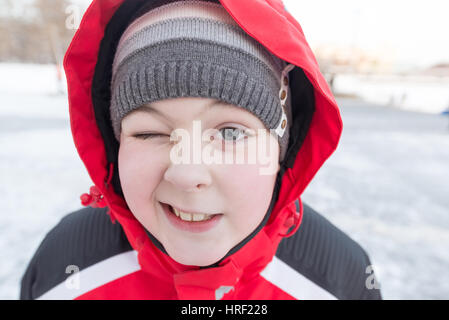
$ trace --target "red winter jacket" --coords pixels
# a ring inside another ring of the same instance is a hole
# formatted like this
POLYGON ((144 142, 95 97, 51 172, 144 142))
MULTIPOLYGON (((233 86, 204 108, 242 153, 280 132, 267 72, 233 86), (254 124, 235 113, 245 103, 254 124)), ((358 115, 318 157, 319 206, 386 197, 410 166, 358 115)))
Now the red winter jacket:
POLYGON ((221 4, 244 30, 276 56, 296 66, 290 73, 290 91, 292 95, 293 120, 289 150, 282 168, 282 178, 277 184, 278 196, 267 222, 249 241, 214 267, 202 268, 182 265, 173 260, 159 248, 129 210, 124 200, 114 186, 117 178, 116 152, 117 146, 107 129, 107 118, 100 107, 108 102, 109 95, 108 88, 114 47, 129 18, 146 1, 128 0, 94 0, 86 12, 65 56, 64 63, 68 84, 70 119, 73 137, 78 152, 95 186, 90 195, 85 194, 81 200, 97 209, 85 209, 64 218, 47 236, 33 258, 22 280, 22 299, 238 299, 379 298, 381 293, 367 290, 365 284, 365 268, 370 262, 363 249, 300 200, 301 194, 319 169, 337 147, 342 130, 342 123, 337 105, 298 22, 286 11, 281 0, 220 0, 221 4))

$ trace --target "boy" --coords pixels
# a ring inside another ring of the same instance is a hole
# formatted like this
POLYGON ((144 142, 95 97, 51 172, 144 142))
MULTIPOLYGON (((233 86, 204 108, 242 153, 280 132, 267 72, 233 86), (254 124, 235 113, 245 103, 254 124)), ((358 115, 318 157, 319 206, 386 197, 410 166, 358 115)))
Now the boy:
POLYGON ((72 132, 77 149, 95 184, 90 193, 82 196, 82 203, 94 207, 67 216, 46 237, 32 260, 22 281, 21 298, 132 299, 307 299, 313 298, 380 299, 380 290, 369 290, 365 284, 368 258, 362 248, 301 202, 299 197, 316 172, 337 146, 342 126, 337 106, 296 21, 285 11, 281 1, 166 1, 96 1, 89 8, 65 58, 65 67, 68 80, 72 132), (78 285, 67 288, 65 269, 76 266, 78 285), (104 219, 104 206, 114 224, 104 219))

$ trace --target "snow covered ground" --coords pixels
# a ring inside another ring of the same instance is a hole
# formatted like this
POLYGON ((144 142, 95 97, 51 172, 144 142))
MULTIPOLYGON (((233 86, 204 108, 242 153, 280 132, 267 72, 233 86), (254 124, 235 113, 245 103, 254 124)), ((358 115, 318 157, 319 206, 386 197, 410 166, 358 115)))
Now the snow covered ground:
MULTIPOLYGON (((409 112, 370 104, 359 100, 341 99, 340 105, 345 126, 339 148, 323 167, 306 190, 303 199, 363 246, 369 254, 385 299, 449 299, 449 204, 449 118, 440 115, 409 112)), ((78 195, 88 191, 91 182, 75 150, 69 128, 67 99, 66 95, 58 95, 54 67, 48 66, 0 65, 0 236, 0 299, 17 299, 20 291, 20 280, 29 261, 45 235, 64 215, 81 207, 78 195)))
POLYGON ((404 110, 438 114, 449 109, 449 77, 424 76, 408 75, 370 75, 348 74, 340 74, 335 77, 334 84, 334 91, 341 94, 354 95, 359 97, 366 101, 382 105, 398 108, 404 110))
POLYGON ((19 296, 20 279, 29 261, 46 233, 66 214, 80 207, 79 195, 87 191, 90 184, 90 180, 77 154, 71 137, 69 125, 67 95, 57 95, 57 84, 54 66, 19 65, 13 64, 0 65, 0 220, 0 299, 15 299, 19 296))
POLYGON ((362 101, 339 99, 344 127, 339 147, 318 173, 303 195, 303 199, 363 246, 369 254, 375 271, 380 281, 383 295, 388 299, 449 299, 449 291, 449 196, 449 117, 445 116, 402 111, 397 109, 372 105, 362 101))

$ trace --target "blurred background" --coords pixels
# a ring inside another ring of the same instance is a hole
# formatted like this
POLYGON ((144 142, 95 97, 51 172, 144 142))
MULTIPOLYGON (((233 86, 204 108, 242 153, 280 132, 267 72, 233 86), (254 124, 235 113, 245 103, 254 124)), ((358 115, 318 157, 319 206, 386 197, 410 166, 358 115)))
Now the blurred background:
MULTIPOLYGON (((401 0, 391 1, 320 0, 310 1, 284 0, 285 7, 299 22, 324 74, 338 101, 344 125, 339 147, 318 173, 301 198, 364 247, 369 254, 385 299, 449 299, 449 293, 449 114, 449 43, 446 39, 449 31, 449 4, 446 0, 410 1, 401 0)), ((0 299, 17 299, 20 291, 20 281, 29 261, 47 232, 66 214, 81 207, 79 196, 90 188, 91 182, 76 152, 70 132, 66 83, 62 63, 63 56, 90 1, 46 0, 0 0, 0 292, 0 299)))

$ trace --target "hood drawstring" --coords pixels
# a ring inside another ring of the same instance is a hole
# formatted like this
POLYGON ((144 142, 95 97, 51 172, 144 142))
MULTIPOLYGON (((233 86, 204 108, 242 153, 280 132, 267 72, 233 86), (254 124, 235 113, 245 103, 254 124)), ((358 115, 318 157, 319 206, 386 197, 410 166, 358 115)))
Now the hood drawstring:
POLYGON ((83 206, 90 206, 94 208, 102 208, 106 207, 106 204, 103 196, 99 189, 95 186, 91 186, 89 194, 85 193, 80 196, 81 202, 83 206))
POLYGON ((285 220, 284 224, 284 228, 291 229, 288 233, 284 234, 280 234, 280 236, 287 238, 293 235, 298 229, 301 223, 302 218, 303 206, 301 201, 297 199, 288 207, 288 211, 290 211, 289 217, 285 220))
MULTIPOLYGON (((84 206, 90 206, 94 208, 102 208, 107 207, 107 205, 103 195, 96 185, 90 187, 89 193, 85 193, 80 196, 81 204, 84 206)), ((112 179, 113 171, 113 163, 110 163, 108 177, 105 183, 106 189, 108 188, 112 179)), ((113 224, 117 220, 109 207, 107 213, 110 217, 113 224)))

